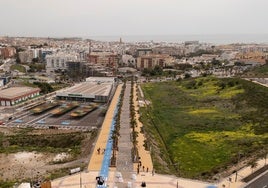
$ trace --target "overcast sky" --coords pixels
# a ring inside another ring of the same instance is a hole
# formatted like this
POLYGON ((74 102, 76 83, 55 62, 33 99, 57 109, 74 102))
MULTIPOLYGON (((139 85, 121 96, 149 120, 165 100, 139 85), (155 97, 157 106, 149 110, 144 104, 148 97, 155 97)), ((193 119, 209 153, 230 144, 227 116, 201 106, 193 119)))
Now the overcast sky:
POLYGON ((74 36, 78 36, 83 37, 87 36, 138 35, 186 35, 199 34, 203 35, 214 34, 268 34, 268 0, 0 0, 0 35, 17 36, 63 37, 74 36))

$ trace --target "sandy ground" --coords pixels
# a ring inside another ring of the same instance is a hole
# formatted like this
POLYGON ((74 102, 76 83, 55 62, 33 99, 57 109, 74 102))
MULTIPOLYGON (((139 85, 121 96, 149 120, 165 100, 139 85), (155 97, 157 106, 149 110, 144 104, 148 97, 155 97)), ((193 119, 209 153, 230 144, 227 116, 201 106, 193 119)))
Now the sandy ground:
POLYGON ((2 172, 1 177, 3 180, 16 179, 20 179, 31 178, 35 177, 39 174, 43 174, 47 171, 45 169, 41 167, 47 164, 51 161, 52 161, 54 156, 46 154, 46 155, 40 153, 30 152, 18 152, 20 153, 8 154, 0 154, 0 171, 2 172))
MULTIPOLYGON (((137 142, 138 140, 137 146, 139 155, 141 159, 140 159, 142 166, 140 170, 141 171, 147 171, 148 168, 148 172, 152 172, 153 170, 153 165, 151 156, 150 151, 145 150, 144 143, 144 142, 146 139, 141 131, 143 125, 139 120, 140 116, 138 112, 139 110, 138 98, 137 93, 136 84, 134 84, 133 96, 134 96, 133 98, 135 110, 135 119, 137 123, 136 130, 138 133, 137 142), (144 166, 144 170, 143 168, 144 166)), ((134 164, 134 170, 136 170, 138 164, 134 164)))
MULTIPOLYGON (((80 166, 88 162, 88 158, 90 147, 86 147, 91 143, 87 143, 83 148, 82 152, 82 156, 76 160, 61 164, 52 164, 56 161, 68 159, 70 156, 65 153, 49 153, 27 152, 21 152, 8 154, 0 153, 0 180, 24 180, 22 179, 35 180, 41 178, 47 177, 48 172, 63 168, 71 168, 75 167, 80 166)), ((30 133, 35 134, 56 134, 68 132, 76 132, 72 130, 48 130, 50 129, 45 130, 39 129, 41 130, 34 130, 30 133)), ((0 127, 0 133, 7 135, 12 135, 21 129, 16 128, 12 128, 0 127)))

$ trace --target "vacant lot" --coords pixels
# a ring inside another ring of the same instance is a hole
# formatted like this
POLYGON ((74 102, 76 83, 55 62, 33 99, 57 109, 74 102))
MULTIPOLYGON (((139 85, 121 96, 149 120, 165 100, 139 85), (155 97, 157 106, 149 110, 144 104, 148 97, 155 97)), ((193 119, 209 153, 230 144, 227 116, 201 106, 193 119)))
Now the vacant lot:
POLYGON ((96 135, 96 130, 89 132, 81 132, 66 130, 53 130, 49 129, 45 130, 30 129, 4 128, 0 128, 0 187, 2 182, 5 181, 11 182, 29 181, 40 179, 52 179, 64 175, 68 175, 68 169, 86 166, 89 159, 89 156, 93 141, 96 135))
POLYGON ((145 125, 145 130, 148 135, 148 142, 151 146, 155 165, 158 172, 168 173, 172 173, 176 172, 185 177, 207 179, 231 166, 235 165, 239 161, 244 160, 249 157, 259 157, 264 156, 264 149, 268 147, 268 88, 263 87, 247 81, 238 79, 219 79, 212 77, 203 77, 205 78, 192 79, 175 82, 155 83, 147 83, 142 86, 146 99, 152 102, 147 108, 141 108, 141 119, 145 125))

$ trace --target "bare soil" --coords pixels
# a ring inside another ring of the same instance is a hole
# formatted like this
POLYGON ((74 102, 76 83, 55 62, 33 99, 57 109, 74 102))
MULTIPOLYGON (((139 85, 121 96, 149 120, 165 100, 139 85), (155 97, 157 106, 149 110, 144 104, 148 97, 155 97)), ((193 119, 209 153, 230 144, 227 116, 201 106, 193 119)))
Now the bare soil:
MULTIPOLYGON (((31 152, 20 152, 7 154, 3 153, 0 154, 0 181, 21 181, 25 180, 32 181, 39 179, 41 180, 48 179, 50 173, 61 169, 81 167, 86 166, 89 160, 90 153, 95 137, 88 136, 82 141, 81 148, 81 154, 73 159, 69 154, 63 153, 57 153, 31 152), (58 162, 60 158, 62 162, 58 162)), ((44 130, 40 129, 36 129, 31 132, 31 134, 38 134, 43 135, 50 134, 48 135, 55 134, 76 132, 79 134, 79 132, 72 130, 54 130, 48 129, 44 130)), ((10 128, 0 127, 0 133, 4 133, 6 135, 14 135, 22 129, 14 128, 10 128)))

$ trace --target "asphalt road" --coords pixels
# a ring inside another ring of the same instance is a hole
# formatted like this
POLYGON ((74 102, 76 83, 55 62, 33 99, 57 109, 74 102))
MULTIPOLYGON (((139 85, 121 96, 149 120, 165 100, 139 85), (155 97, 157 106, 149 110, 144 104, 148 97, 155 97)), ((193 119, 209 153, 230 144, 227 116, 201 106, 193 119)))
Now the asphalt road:
POLYGON ((247 188, 268 188, 268 171, 265 171, 267 172, 262 175, 262 176, 250 183, 246 186, 244 187, 247 188))

